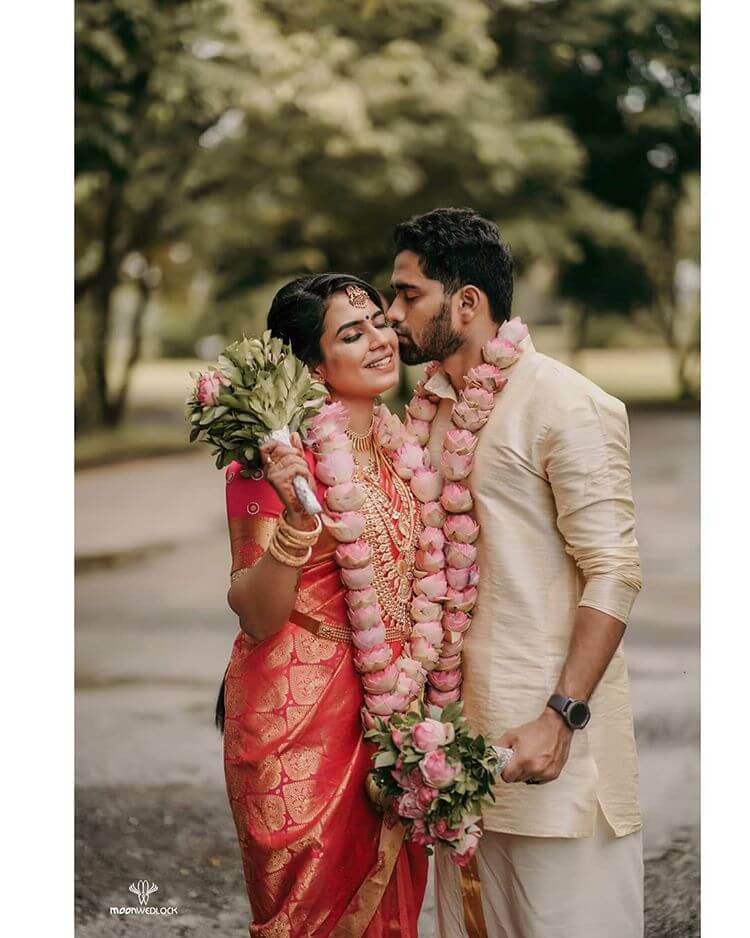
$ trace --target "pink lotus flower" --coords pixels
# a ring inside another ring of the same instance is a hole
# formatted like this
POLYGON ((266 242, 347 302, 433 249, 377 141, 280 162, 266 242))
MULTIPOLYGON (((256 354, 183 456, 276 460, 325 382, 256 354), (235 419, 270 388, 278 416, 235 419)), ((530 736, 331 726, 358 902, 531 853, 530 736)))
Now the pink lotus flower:
POLYGON ((430 673, 429 677, 429 681, 432 686, 439 691, 447 692, 459 687, 462 681, 462 673, 460 668, 445 670, 435 670, 430 673))
POLYGON ((464 831, 463 825, 455 828, 449 826, 447 818, 441 818, 430 825, 430 830, 433 836, 439 840, 452 842, 458 840, 462 835, 464 831))
POLYGON ((317 455, 328 455, 337 452, 351 452, 351 441, 345 433, 337 433, 317 441, 312 441, 317 455))
POLYGON ((444 449, 448 452, 466 456, 474 454, 478 441, 477 436, 469 431, 455 428, 451 428, 446 434, 444 440, 444 449))
POLYGON ((491 411, 487 410, 479 410, 472 407, 464 401, 459 401, 452 409, 452 418, 454 423, 458 427, 475 433, 482 428, 489 418, 491 411))
POLYGON ((419 802, 426 811, 428 811, 433 801, 439 794, 438 790, 429 786, 421 785, 416 794, 419 802))
POLYGON ((423 523, 427 526, 442 528, 446 518, 446 512, 438 501, 434 501, 422 505, 421 516, 423 523))
POLYGON ((421 686, 425 684, 426 674, 420 662, 412 658, 401 656, 396 660, 395 664, 398 669, 405 673, 421 686))
POLYGON ((425 596, 415 596, 411 604, 411 615, 415 622, 427 621, 439 619, 441 615, 442 609, 441 605, 430 600, 425 596))
POLYGON ((429 574, 436 573, 445 567, 445 558, 442 550, 436 549, 431 551, 418 550, 415 555, 415 566, 420 570, 429 574))
POLYGON ((356 569, 364 567, 371 561, 372 553, 368 543, 361 539, 351 543, 343 543, 338 546, 335 553, 336 560, 340 567, 347 569, 356 569))
MULTIPOLYGON (((435 670, 447 671, 459 668, 461 661, 461 654, 447 655, 441 653, 435 670)), ((357 633, 360 634, 369 634, 367 633, 357 633)))
POLYGON ((349 620, 353 630, 362 631, 372 630, 377 626, 382 625, 382 611, 379 604, 375 603, 371 605, 349 610, 349 620))
POLYGON ((398 475, 403 479, 410 480, 415 470, 424 468, 424 451, 421 446, 413 442, 408 442, 400 446, 393 456, 393 465, 398 475))
POLYGON ((471 510, 473 506, 473 501, 471 493, 467 487, 459 483, 449 483, 444 486, 440 500, 441 504, 445 510, 451 513, 463 513, 471 510))
POLYGON ((439 749, 426 753, 418 765, 426 784, 437 789, 443 789, 452 784, 458 772, 459 768, 448 761, 444 750, 439 749))
POLYGON ((479 526, 475 520, 469 515, 465 514, 459 514, 447 518, 444 528, 445 534, 449 540, 464 543, 474 543, 479 535, 479 526))
MULTIPOLYGON (((471 618, 463 611, 449 610, 444 613, 443 620, 443 628, 452 632, 461 633, 467 630, 471 624, 471 618)), ((454 590, 454 595, 459 592, 454 590)))
POLYGON ((407 406, 407 411, 413 419, 429 422, 435 417, 437 410, 437 405, 424 397, 415 396, 407 406))
POLYGON ((445 450, 441 453, 440 464, 440 468, 443 476, 450 482, 462 480, 470 474, 473 468, 473 463, 474 459, 473 455, 463 455, 445 450))
POLYGON ((418 799, 417 793, 413 791, 406 791, 395 800, 396 810, 399 816, 412 819, 421 818, 425 815, 425 810, 418 799))
POLYGON ((326 490, 325 497, 326 505, 329 510, 336 512, 356 511, 362 508, 365 500, 365 492, 363 487, 357 483, 352 482, 342 483, 342 484, 330 487, 326 490))
POLYGON ((517 346, 530 334, 528 328, 519 317, 514 317, 501 325, 498 334, 504 339, 506 339, 517 346))
POLYGON ((477 586, 479 578, 478 568, 476 564, 462 569, 451 567, 446 568, 446 576, 449 586, 456 590, 463 590, 470 586, 477 586))
POLYGON ((349 425, 349 412, 345 405, 339 401, 323 404, 311 422, 311 431, 320 439, 338 433, 344 433, 349 425))
POLYGON ((417 792, 420 788, 424 786, 424 781, 421 773, 417 767, 405 774, 402 769, 402 764, 399 759, 396 764, 396 768, 391 771, 391 775, 399 786, 405 790, 417 792))
POLYGON ((195 393, 197 401, 204 407, 211 407, 216 406, 219 402, 219 394, 223 386, 229 386, 230 381, 223 376, 220 372, 214 370, 200 373, 197 379, 195 393))
POLYGON ((374 569, 371 563, 366 566, 356 569, 341 569, 340 574, 342 582, 347 589, 356 590, 362 589, 371 585, 374 577, 374 569))
POLYGON ((450 851, 449 858, 454 864, 460 867, 464 867, 468 865, 475 854, 478 847, 481 834, 477 832, 475 833, 464 833, 455 843, 455 849, 450 851))
POLYGON ((424 420, 416 419, 409 417, 407 421, 407 429, 415 439, 419 445, 424 446, 428 443, 430 435, 430 423, 424 420))
POLYGON ((375 719, 373 715, 363 706, 360 710, 361 723, 365 732, 376 727, 375 719))
POLYGON ((464 642, 463 635, 456 633, 455 640, 451 641, 451 633, 446 631, 444 634, 444 639, 441 650, 441 655, 448 657, 455 655, 459 655, 462 651, 464 642))
POLYGON ((407 674, 402 671, 399 672, 395 688, 395 692, 404 696, 410 702, 416 698, 420 691, 422 685, 407 674))
POLYGON ((423 752, 430 752, 451 743, 455 736, 454 724, 442 722, 429 717, 412 727, 412 743, 415 750, 423 752))
POLYGON ((335 486, 352 480, 355 468, 353 456, 346 452, 334 452, 316 459, 315 474, 324 485, 335 486))
POLYGON ((485 362, 492 364, 501 369, 509 368, 516 361, 520 354, 519 351, 513 343, 506 339, 499 336, 483 345, 482 354, 485 362))
POLYGON ((361 538, 364 532, 365 523, 364 516, 359 512, 345 512, 341 513, 324 513, 320 516, 322 522, 337 541, 342 542, 353 542, 361 538))
POLYGON ((420 636, 435 646, 441 646, 443 638, 443 628, 440 621, 429 621, 425 622, 415 622, 412 629, 411 635, 415 637, 420 636))
POLYGON ((352 632, 352 642, 357 650, 364 652, 370 651, 385 643, 386 639, 386 632, 383 622, 365 630, 356 630, 352 632))
POLYGON ((433 501, 438 498, 441 492, 443 483, 437 471, 433 469, 422 468, 414 470, 410 483, 411 490, 417 499, 423 503, 427 503, 433 501))
POLYGON ((420 819, 415 819, 412 824, 409 831, 409 836, 412 842, 420 846, 432 846, 435 842, 434 838, 430 835, 424 822, 420 819))
POLYGON ((364 691, 367 694, 379 694, 391 692, 395 688, 398 677, 398 670, 394 664, 391 664, 382 670, 363 674, 361 678, 364 691))
POLYGON ((452 611, 469 612, 475 604, 477 599, 477 589, 473 586, 459 592, 449 587, 447 593, 447 597, 445 605, 447 610, 452 611))
POLYGON ((447 692, 439 691, 430 685, 427 692, 427 697, 428 701, 436 706, 443 707, 447 706, 460 700, 460 687, 447 692))
POLYGON ((461 400, 468 404, 473 408, 482 411, 487 411, 492 409, 494 405, 494 395, 480 387, 468 386, 460 393, 461 400))
POLYGON ((433 601, 439 600, 447 594, 448 587, 445 575, 442 571, 415 581, 414 586, 415 591, 433 601))
POLYGON ((477 555, 477 549, 474 545, 457 542, 449 541, 445 550, 445 557, 448 565, 457 569, 467 568, 475 563, 477 555))
POLYGON ((387 667, 391 662, 391 649, 386 643, 366 651, 355 651, 353 659, 355 669, 360 673, 368 673, 381 670, 387 667))
POLYGON ((391 728, 391 737, 392 741, 399 751, 403 746, 407 738, 403 732, 395 728, 391 728))
POLYGON ((430 671, 437 665, 439 658, 439 651, 434 645, 421 636, 412 636, 409 642, 410 656, 419 662, 425 671, 430 671))
POLYGON ((480 387, 494 394, 499 391, 504 387, 508 380, 496 365, 488 363, 483 363, 470 370, 467 375, 467 384, 480 387))
POLYGON ((445 537, 441 529, 433 526, 427 526, 420 534, 418 543, 420 548, 424 550, 442 550, 445 543, 445 537))
POLYGON ((368 587, 360 590, 350 590, 345 595, 345 599, 350 612, 368 607, 372 607, 377 605, 377 595, 373 587, 368 587))
POLYGON ((393 435, 399 433, 403 430, 403 425, 400 419, 397 415, 389 413, 386 407, 376 414, 375 434, 382 447, 390 451, 393 447, 391 445, 393 435))
POLYGON ((371 695, 365 694, 365 705, 372 714, 383 717, 389 717, 395 712, 400 712, 408 706, 408 702, 400 695, 390 691, 390 693, 371 695))

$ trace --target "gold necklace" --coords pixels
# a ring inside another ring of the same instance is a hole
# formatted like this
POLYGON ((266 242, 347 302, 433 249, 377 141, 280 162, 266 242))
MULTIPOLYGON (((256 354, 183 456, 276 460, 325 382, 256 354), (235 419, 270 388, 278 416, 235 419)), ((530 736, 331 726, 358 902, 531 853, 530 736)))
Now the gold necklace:
POLYGON ((375 418, 374 413, 369 428, 363 433, 357 433, 348 428, 346 429, 346 433, 352 443, 352 450, 362 452, 370 448, 372 443, 375 418))
POLYGON ((358 467, 359 480, 365 489, 366 498, 363 510, 365 521, 365 538, 372 550, 374 571, 373 584, 385 618, 390 622, 391 627, 386 629, 387 641, 400 639, 408 635, 411 627, 410 606, 417 539, 422 526, 419 512, 410 489, 396 474, 388 464, 382 452, 376 444, 373 448, 373 458, 368 468, 358 467), (400 508, 395 507, 382 486, 380 478, 383 467, 390 474, 397 494, 400 508))

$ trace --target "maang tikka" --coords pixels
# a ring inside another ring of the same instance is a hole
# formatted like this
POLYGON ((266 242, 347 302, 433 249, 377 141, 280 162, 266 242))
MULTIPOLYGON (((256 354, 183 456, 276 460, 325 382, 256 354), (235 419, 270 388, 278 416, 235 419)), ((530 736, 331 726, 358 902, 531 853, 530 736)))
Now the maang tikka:
POLYGON ((345 289, 345 291, 351 306, 357 308, 366 308, 369 298, 365 290, 358 286, 354 285, 348 285, 345 289))

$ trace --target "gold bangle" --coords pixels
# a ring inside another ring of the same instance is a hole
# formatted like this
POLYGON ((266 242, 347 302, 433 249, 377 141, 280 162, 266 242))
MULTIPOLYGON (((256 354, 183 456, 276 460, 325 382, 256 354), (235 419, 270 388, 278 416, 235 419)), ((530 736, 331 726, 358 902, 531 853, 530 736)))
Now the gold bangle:
POLYGON ((312 553, 312 549, 310 546, 303 555, 293 555, 280 546, 274 537, 269 545, 269 551, 274 558, 281 563, 287 566, 294 567, 302 567, 308 562, 312 553))
POLYGON ((311 550, 313 545, 311 544, 301 544, 287 536, 283 530, 279 530, 275 536, 276 542, 278 546, 284 549, 293 551, 291 553, 297 553, 301 551, 311 550))
POLYGON ((292 525, 288 519, 285 510, 280 517, 277 529, 282 531, 286 536, 288 541, 297 542, 300 546, 308 547, 316 542, 322 530, 322 524, 320 519, 317 515, 313 516, 315 523, 315 527, 311 530, 299 529, 292 525))

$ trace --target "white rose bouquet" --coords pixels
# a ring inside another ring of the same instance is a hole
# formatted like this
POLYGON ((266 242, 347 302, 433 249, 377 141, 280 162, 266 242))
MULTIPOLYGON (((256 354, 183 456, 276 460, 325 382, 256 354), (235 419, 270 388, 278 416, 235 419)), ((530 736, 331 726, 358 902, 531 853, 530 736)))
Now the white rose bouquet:
MULTIPOLYGON (((327 392, 322 384, 314 380, 308 369, 291 351, 289 346, 266 330, 260 338, 243 338, 227 347, 214 367, 198 374, 190 373, 196 384, 187 402, 187 417, 191 425, 190 442, 206 442, 213 446, 217 469, 237 460, 243 464, 241 475, 246 477, 260 466, 260 446, 269 439, 277 439, 289 444, 291 432, 305 434, 312 419, 324 402, 327 392)), ((306 511, 311 514, 321 512, 321 505, 303 478, 294 479, 295 490, 306 511)))

